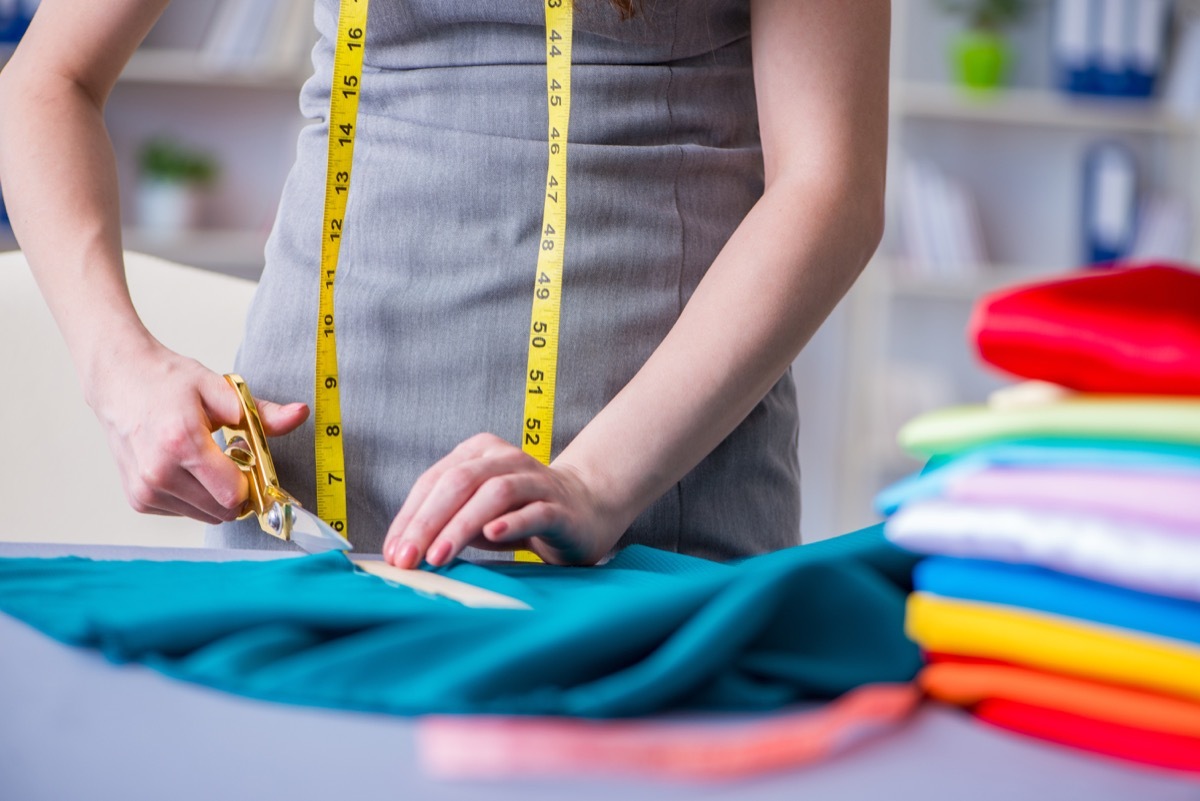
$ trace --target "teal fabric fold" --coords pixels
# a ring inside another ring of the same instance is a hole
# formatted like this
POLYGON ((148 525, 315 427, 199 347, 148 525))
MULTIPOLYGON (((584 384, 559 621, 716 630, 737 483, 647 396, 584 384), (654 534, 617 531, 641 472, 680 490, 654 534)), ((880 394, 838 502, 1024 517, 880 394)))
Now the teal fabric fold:
POLYGON ((862 683, 910 680, 921 663, 917 649, 903 634, 904 602, 916 558, 885 542, 879 527, 726 565, 634 545, 605 565, 585 569, 510 562, 486 567, 458 562, 442 570, 445 575, 525 600, 533 610, 474 609, 398 587, 358 571, 338 552, 264 562, 96 561, 77 558, 0 560, 0 609, 65 643, 99 649, 113 662, 140 662, 171 676, 251 697, 306 705, 410 715, 429 713, 498 713, 609 717, 643 715, 674 709, 764 710, 803 700, 832 698, 862 683))

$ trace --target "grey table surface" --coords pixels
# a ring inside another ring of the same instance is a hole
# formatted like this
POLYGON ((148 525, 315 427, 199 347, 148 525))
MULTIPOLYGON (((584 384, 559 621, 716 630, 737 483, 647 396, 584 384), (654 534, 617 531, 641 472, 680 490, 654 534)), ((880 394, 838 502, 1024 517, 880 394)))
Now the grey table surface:
MULTIPOLYGON (((643 799, 903 799, 973 801, 1028 799, 1071 799, 1129 801, 1200 799, 1200 784, 1174 774, 1136 768, 994 730, 954 710, 926 704, 903 728, 820 764, 750 781, 722 784, 689 784, 626 779, 525 779, 497 782, 439 780, 423 775, 414 758, 414 723, 403 718, 286 706, 247 699, 169 679, 139 665, 110 665, 98 653, 63 646, 9 617, 0 614, 0 801, 255 799, 322 799, 394 798, 413 799, 643 799)), ((0 557, 79 555, 101 558, 198 559, 279 558, 272 553, 0 543, 0 557)))

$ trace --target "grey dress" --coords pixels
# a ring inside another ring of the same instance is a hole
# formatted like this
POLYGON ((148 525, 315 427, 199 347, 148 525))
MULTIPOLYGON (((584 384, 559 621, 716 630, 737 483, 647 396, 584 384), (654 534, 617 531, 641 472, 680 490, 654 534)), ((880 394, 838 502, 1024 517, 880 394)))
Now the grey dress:
MULTIPOLYGON (((351 540, 359 551, 378 551, 392 518, 422 471, 475 432, 490 432, 516 444, 521 434, 527 340, 546 166, 546 113, 543 10, 539 0, 373 0, 370 11, 355 161, 335 296, 351 540)), ((568 216, 554 447, 556 455, 626 384, 668 332, 713 259, 762 192, 763 171, 751 67, 748 3, 743 0, 647 0, 640 15, 623 23, 606 0, 576 0, 569 162, 568 216)), ((789 374, 712 454, 640 516, 621 540, 714 558, 728 558, 796 544, 799 530, 796 403, 789 374)), ((237 366, 256 396, 282 401, 312 400, 327 113, 337 1, 317 0, 315 19, 321 38, 313 53, 314 74, 301 91, 301 109, 315 123, 303 130, 266 253, 266 268, 251 310, 237 366)), ((282 484, 314 509, 312 421, 293 434, 271 441, 282 484)), ((209 529, 207 542, 217 546, 270 547, 276 544, 250 520, 209 529)), ((639 458, 638 442, 613 442, 631 465, 639 458)))

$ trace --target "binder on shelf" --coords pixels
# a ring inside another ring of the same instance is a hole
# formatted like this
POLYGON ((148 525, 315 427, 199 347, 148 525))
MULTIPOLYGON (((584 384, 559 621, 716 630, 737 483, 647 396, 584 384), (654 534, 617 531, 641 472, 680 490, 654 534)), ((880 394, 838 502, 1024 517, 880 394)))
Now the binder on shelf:
POLYGON ((1200 116, 1200 19, 1191 19, 1185 25, 1179 37, 1164 95, 1167 105, 1175 113, 1182 117, 1193 117, 1200 116))
POLYGON ((1181 262, 1191 261, 1192 225, 1191 207, 1186 199, 1164 195, 1148 197, 1142 204, 1138 216, 1136 235, 1129 256, 1131 260, 1153 260, 1181 262))
POLYGON ((1145 98, 1153 95, 1165 62, 1166 36, 1172 0, 1055 0, 1053 26, 1053 56, 1060 88, 1069 93, 1134 98, 1145 98))
POLYGON ((1136 0, 1130 4, 1132 16, 1129 40, 1129 57, 1126 65, 1127 75, 1127 85, 1130 96, 1139 97, 1148 97, 1154 94, 1158 77, 1162 74, 1165 63, 1166 34, 1170 11, 1170 0, 1136 0))
POLYGON ((1136 162, 1129 148, 1118 142, 1104 141, 1093 145, 1086 154, 1084 163, 1083 228, 1084 262, 1088 264, 1101 264, 1113 262, 1128 257, 1133 247, 1137 221, 1138 181, 1136 162))
POLYGON ((1127 20, 1130 3, 1126 0, 1095 0, 1097 7, 1097 32, 1093 54, 1095 83, 1094 91, 1102 95, 1117 96, 1129 96, 1130 88, 1127 82, 1126 63, 1128 52, 1127 42, 1128 36, 1127 20))
POLYGON ((1054 58, 1059 74, 1059 83, 1063 90, 1076 93, 1089 93, 1094 82, 1093 67, 1093 41, 1091 0, 1057 0, 1054 10, 1053 31, 1053 42, 1054 58))
POLYGON ((0 42, 14 43, 19 41, 24 34, 41 0, 0 0, 0 42))
POLYGON ((280 47, 279 34, 293 10, 294 0, 222 0, 207 31, 201 50, 202 57, 206 65, 213 69, 226 70, 260 66, 271 66, 272 57, 280 47))
POLYGON ((930 162, 907 159, 903 162, 901 224, 909 267, 914 277, 955 281, 962 281, 975 276, 986 262, 977 207, 972 195, 962 183, 930 162))

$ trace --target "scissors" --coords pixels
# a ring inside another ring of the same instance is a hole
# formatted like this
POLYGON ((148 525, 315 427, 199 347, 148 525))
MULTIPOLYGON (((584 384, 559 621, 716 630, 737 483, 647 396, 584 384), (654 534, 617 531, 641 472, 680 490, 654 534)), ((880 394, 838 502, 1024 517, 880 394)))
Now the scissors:
POLYGON ((236 426, 223 427, 226 444, 225 452, 246 476, 249 488, 249 496, 238 518, 243 519, 255 514, 263 531, 282 540, 293 542, 310 554, 332 550, 352 551, 352 544, 317 516, 303 509, 299 501, 280 487, 256 405, 244 380, 237 374, 228 374, 224 377, 237 393, 242 409, 241 422, 236 426))

